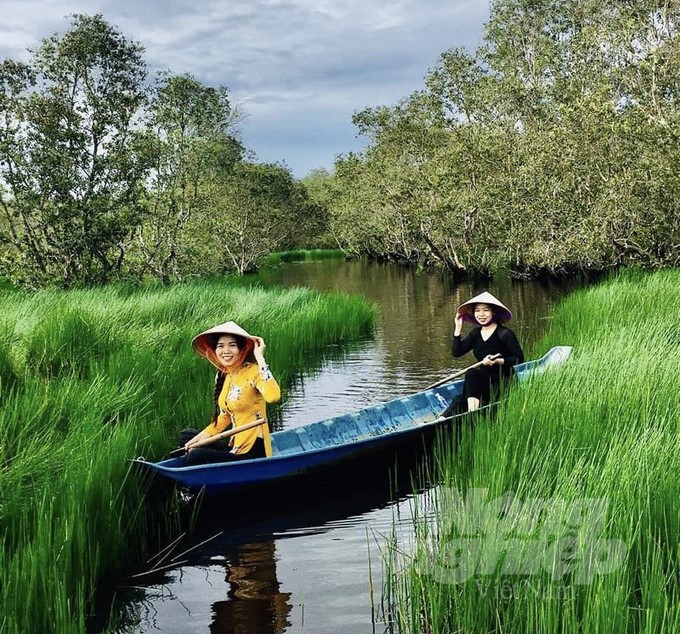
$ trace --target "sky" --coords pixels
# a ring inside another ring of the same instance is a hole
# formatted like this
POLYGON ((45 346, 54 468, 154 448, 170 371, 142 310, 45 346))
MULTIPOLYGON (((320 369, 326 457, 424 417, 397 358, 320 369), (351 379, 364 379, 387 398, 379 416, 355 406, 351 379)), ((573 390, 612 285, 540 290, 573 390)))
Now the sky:
POLYGON ((488 0, 70 0, 0 0, 0 59, 28 60, 28 49, 36 47, 44 37, 69 30, 69 13, 101 14, 127 38, 142 43, 151 76, 158 70, 168 70, 175 74, 189 73, 206 85, 227 87, 231 98, 245 116, 239 125, 240 139, 259 162, 286 164, 298 179, 317 167, 331 170, 336 156, 363 149, 366 140, 357 136, 351 114, 365 108, 393 104, 424 86, 424 77, 444 50, 461 46, 473 52, 481 43, 489 11, 488 0))

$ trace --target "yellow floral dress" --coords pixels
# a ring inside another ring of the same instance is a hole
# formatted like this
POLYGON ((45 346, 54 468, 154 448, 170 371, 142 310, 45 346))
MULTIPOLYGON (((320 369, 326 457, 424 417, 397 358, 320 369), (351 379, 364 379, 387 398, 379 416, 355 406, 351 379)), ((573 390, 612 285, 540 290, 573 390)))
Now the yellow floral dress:
MULTIPOLYGON (((212 436, 232 427, 243 426, 260 418, 266 420, 266 403, 273 403, 280 400, 280 388, 267 366, 260 368, 256 363, 246 362, 236 370, 226 373, 225 381, 218 399, 218 404, 221 412, 216 421, 207 426, 204 431, 212 436)), ((270 434, 267 423, 236 434, 229 439, 235 454, 244 454, 250 450, 258 437, 263 438, 267 457, 272 455, 270 434)))

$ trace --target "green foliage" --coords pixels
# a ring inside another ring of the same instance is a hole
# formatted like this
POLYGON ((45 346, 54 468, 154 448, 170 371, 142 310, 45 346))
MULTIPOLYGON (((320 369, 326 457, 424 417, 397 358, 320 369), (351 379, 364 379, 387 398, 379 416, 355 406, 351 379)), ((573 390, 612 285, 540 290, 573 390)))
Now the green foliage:
POLYGON ((129 460, 140 455, 160 459, 174 444, 182 427, 201 427, 210 420, 213 368, 191 351, 190 337, 210 326, 232 318, 267 341, 267 360, 285 392, 293 377, 305 368, 311 353, 372 333, 373 308, 360 298, 322 294, 303 288, 266 290, 253 284, 223 280, 138 288, 114 284, 101 289, 40 292, 32 295, 15 291, 0 291, 4 319, 0 333, 0 629, 6 634, 84 632, 95 588, 106 573, 144 560, 150 540, 163 540, 176 524, 178 515, 170 505, 171 495, 150 495, 149 486, 129 460))
POLYGON ((70 31, 45 39, 26 64, 6 59, 0 66, 0 228, 0 272, 13 283, 31 288, 89 286, 113 280, 148 280, 151 276, 166 284, 191 276, 256 271, 260 260, 273 250, 322 245, 327 223, 327 207, 310 200, 304 187, 285 167, 244 162, 245 149, 236 137, 235 126, 242 114, 231 104, 226 87, 207 87, 188 74, 159 73, 155 87, 146 86, 146 67, 140 45, 127 39, 100 16, 73 15, 70 31))
POLYGON ((346 257, 344 251, 337 249, 319 249, 313 250, 297 249, 295 250, 280 252, 274 252, 262 260, 262 266, 275 267, 282 263, 301 262, 335 259, 343 259, 346 257))
POLYGON ((455 48, 444 52, 425 78, 425 87, 392 107, 367 108, 353 117, 359 133, 368 138, 370 144, 360 156, 350 154, 336 161, 334 177, 315 180, 315 196, 329 206, 331 233, 345 251, 483 274, 509 268, 517 275, 563 274, 578 271, 600 271, 633 264, 656 268, 680 264, 680 182, 677 176, 680 69, 678 26, 680 15, 675 4, 652 2, 526 2, 522 0, 494 1, 482 48, 473 56, 455 48))
POLYGON ((6 59, 0 67, 0 201, 6 215, 0 238, 10 249, 3 254, 2 266, 12 279, 32 287, 52 283, 70 285, 110 279, 122 265, 121 246, 138 225, 145 210, 140 193, 150 160, 144 138, 134 122, 145 101, 144 84, 146 72, 139 45, 127 40, 99 16, 74 15, 71 29, 64 36, 46 38, 26 66, 6 59))
POLYGON ((26 339, 26 366, 48 379, 58 376, 73 374, 81 378, 88 378, 90 374, 90 364, 92 360, 105 357, 118 348, 118 344, 111 332, 109 325, 101 320, 100 315, 91 313, 76 306, 55 306, 50 313, 49 318, 38 323, 26 339))
POLYGON ((152 95, 148 125, 149 133, 154 139, 157 150, 152 182, 149 188, 151 211, 139 232, 134 247, 140 251, 134 277, 144 277, 149 271, 165 283, 197 271, 197 263, 191 258, 192 220, 197 217, 201 220, 210 215, 212 203, 211 189, 228 175, 242 156, 243 148, 233 135, 232 129, 238 116, 231 106, 226 88, 215 89, 203 85, 190 75, 174 76, 162 73, 152 95))
POLYGON ((416 540, 409 563, 394 548, 387 559, 389 615, 394 632, 494 631, 525 632, 626 631, 672 633, 680 628, 680 561, 679 557, 680 521, 676 503, 680 477, 680 454, 677 450, 680 358, 676 353, 680 330, 658 314, 675 315, 680 311, 679 270, 648 274, 638 271, 612 278, 608 283, 572 294, 558 307, 542 350, 557 343, 575 346, 568 363, 512 390, 493 420, 480 420, 458 446, 444 446, 438 458, 438 473, 445 485, 434 490, 428 508, 417 509, 416 540), (547 538, 575 536, 579 540, 571 561, 582 562, 585 548, 596 540, 618 540, 626 547, 625 558, 608 572, 601 571, 583 584, 573 574, 557 572, 552 559, 541 560, 534 574, 510 574, 499 565, 460 584, 431 572, 455 573, 456 555, 444 545, 460 534, 461 512, 447 492, 458 491, 463 497, 478 488, 487 488, 489 501, 510 492, 534 514, 535 530, 514 522, 511 534, 499 528, 512 512, 494 514, 486 531, 468 533, 488 544, 514 536, 505 559, 547 538), (560 501, 565 509, 582 501, 604 500, 605 510, 598 530, 575 517, 553 516, 531 504, 531 500, 560 501), (562 532, 548 530, 548 516, 560 528, 562 532), (442 559, 436 559, 438 543, 444 546, 442 559))
POLYGON ((314 169, 302 181, 311 202, 316 206, 317 212, 320 217, 320 232, 317 236, 310 235, 305 242, 300 241, 300 246, 316 249, 338 248, 343 250, 341 238, 335 233, 340 227, 335 211, 337 207, 337 200, 342 191, 331 173, 324 169, 314 169), (331 216, 335 214, 335 219, 331 216))
POLYGON ((205 261, 214 261, 216 256, 223 270, 234 271, 240 274, 256 270, 260 261, 273 251, 304 246, 325 230, 325 209, 311 201, 303 184, 293 179, 289 170, 283 166, 242 162, 234 166, 232 172, 215 186, 212 196, 210 213, 200 219, 200 226, 194 226, 195 233, 203 235, 197 246, 205 261))
POLYGON ((11 338, 5 329, 9 327, 6 323, 0 321, 0 328, 4 329, 0 335, 0 404, 9 393, 16 385, 19 379, 19 375, 15 368, 13 358, 11 352, 11 338))

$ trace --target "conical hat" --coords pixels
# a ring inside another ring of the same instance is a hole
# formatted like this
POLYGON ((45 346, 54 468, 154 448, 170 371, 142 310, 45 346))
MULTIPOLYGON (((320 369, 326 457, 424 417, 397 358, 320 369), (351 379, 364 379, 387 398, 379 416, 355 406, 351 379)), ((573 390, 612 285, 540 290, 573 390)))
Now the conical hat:
POLYGON ((510 310, 489 292, 486 291, 459 305, 458 312, 462 313, 463 320, 474 324, 478 324, 474 317, 474 306, 481 303, 491 305, 497 308, 496 317, 499 321, 505 322, 512 319, 512 314, 510 310))
POLYGON ((229 321, 213 327, 201 333, 193 338, 192 342, 192 346, 195 352, 207 360, 216 367, 222 370, 224 369, 218 361, 213 348, 214 336, 227 334, 240 336, 245 338, 248 343, 242 352, 241 356, 236 365, 240 365, 253 348, 255 338, 233 321, 229 321))

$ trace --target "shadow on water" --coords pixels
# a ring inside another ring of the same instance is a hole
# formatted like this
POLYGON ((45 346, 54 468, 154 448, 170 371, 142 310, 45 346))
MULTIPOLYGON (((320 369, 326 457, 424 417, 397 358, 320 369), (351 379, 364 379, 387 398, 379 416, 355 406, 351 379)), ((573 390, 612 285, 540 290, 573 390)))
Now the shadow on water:
POLYGON ((514 316, 511 325, 521 343, 528 358, 546 352, 534 348, 549 326, 552 307, 571 291, 585 284, 586 280, 572 279, 558 283, 554 281, 519 281, 500 277, 491 281, 457 281, 445 273, 432 274, 385 263, 324 261, 284 266, 266 273, 265 282, 286 287, 305 286, 319 290, 359 294, 377 305, 375 337, 348 348, 337 357, 329 356, 325 361, 321 372, 306 373, 297 378, 294 388, 287 390, 281 409, 284 425, 297 425, 345 413, 418 391, 455 370, 474 362, 472 354, 453 360, 450 347, 454 316, 457 306, 483 290, 489 290, 511 308, 514 316))

